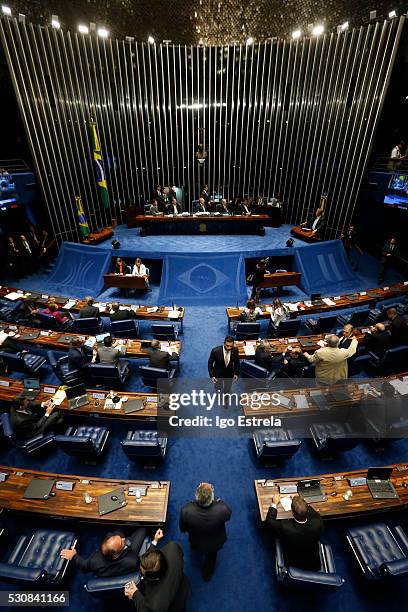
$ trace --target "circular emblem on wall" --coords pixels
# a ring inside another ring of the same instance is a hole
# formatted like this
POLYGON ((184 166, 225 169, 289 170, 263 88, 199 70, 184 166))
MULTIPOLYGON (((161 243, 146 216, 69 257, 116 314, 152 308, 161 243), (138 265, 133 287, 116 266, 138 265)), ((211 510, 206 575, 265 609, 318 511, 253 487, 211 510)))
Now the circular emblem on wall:
POLYGON ((199 230, 201 233, 205 233, 207 231, 207 227, 205 223, 200 223, 199 226, 199 230))

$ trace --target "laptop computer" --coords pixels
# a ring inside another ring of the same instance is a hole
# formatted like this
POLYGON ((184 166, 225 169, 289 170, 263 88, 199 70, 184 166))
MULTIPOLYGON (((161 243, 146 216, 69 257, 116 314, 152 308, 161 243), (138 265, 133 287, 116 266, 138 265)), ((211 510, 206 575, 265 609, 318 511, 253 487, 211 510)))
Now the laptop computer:
POLYGON ((144 409, 144 400, 142 399, 136 399, 134 400, 130 400, 122 404, 123 409, 126 414, 140 411, 144 409))
POLYGON ((311 300, 312 304, 317 304, 315 305, 322 303, 321 294, 322 293, 312 293, 311 295, 310 302, 311 300))
POLYGON ((99 515, 102 516, 112 512, 125 506, 126 504, 125 496, 123 488, 119 488, 107 493, 102 495, 97 498, 98 499, 99 515))
POLYGON ((303 480, 298 482, 298 494, 308 503, 317 502, 327 500, 321 488, 319 479, 311 479, 309 480, 303 480))
POLYGON ((375 468, 369 468, 367 472, 367 485, 374 499, 388 499, 399 498, 399 496, 390 480, 391 475, 393 468, 383 467, 379 467, 375 468))
POLYGON ((76 385, 65 389, 65 393, 69 403, 69 407, 72 409, 85 405, 89 403, 85 385, 81 383, 76 385))
POLYGON ((26 399, 31 401, 36 398, 40 391, 40 384, 39 379, 29 378, 23 380, 24 389, 16 398, 17 400, 26 399))
POLYGON ((26 489, 25 489, 23 497, 26 499, 48 499, 56 480, 52 479, 32 478, 26 489))

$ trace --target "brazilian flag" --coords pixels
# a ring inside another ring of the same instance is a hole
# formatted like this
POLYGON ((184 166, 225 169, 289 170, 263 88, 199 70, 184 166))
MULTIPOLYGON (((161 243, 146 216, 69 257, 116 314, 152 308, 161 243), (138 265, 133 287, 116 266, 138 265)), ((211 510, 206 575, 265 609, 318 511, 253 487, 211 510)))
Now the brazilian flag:
POLYGON ((82 234, 85 238, 89 236, 90 232, 90 231, 86 217, 83 209, 82 200, 80 196, 76 196, 75 199, 77 208, 79 224, 80 229, 82 234))
POLYGON ((109 209, 109 197, 105 173, 104 163, 102 157, 102 153, 99 138, 97 133, 96 124, 95 122, 91 122, 92 145, 96 171, 97 181, 102 204, 105 209, 109 209))

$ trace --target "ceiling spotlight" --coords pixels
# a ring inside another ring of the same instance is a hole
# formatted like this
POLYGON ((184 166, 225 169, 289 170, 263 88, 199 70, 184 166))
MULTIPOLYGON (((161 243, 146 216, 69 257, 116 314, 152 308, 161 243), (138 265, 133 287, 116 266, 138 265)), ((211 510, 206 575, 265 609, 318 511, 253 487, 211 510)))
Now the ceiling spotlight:
POLYGON ((89 27, 85 25, 81 24, 79 24, 78 27, 78 31, 83 34, 88 34, 89 32, 89 27))
POLYGON ((56 29, 60 29, 61 25, 60 23, 57 15, 52 15, 51 20, 51 26, 56 29))
POLYGON ((300 38, 301 36, 301 30, 296 30, 292 32, 292 39, 294 39, 295 40, 300 38))
POLYGON ((395 10, 394 10, 390 12, 389 11, 388 18, 391 19, 396 18, 397 16, 397 14, 395 10))
POLYGON ((10 7, 3 5, 1 7, 3 15, 11 16, 12 12, 10 7))
POLYGON ((317 36, 321 35, 324 31, 324 26, 322 25, 315 25, 312 30, 312 34, 313 36, 317 36))
POLYGON ((254 40, 252 36, 248 37, 246 41, 246 45, 252 45, 254 42, 254 40))
POLYGON ((103 27, 99 27, 97 31, 97 35, 102 38, 107 38, 109 34, 109 32, 103 27))
POLYGON ((148 39, 148 43, 150 44, 154 44, 155 41, 153 37, 151 36, 149 36, 148 39))
POLYGON ((342 31, 344 31, 348 29, 349 27, 349 22, 347 21, 340 25, 341 32, 342 31))

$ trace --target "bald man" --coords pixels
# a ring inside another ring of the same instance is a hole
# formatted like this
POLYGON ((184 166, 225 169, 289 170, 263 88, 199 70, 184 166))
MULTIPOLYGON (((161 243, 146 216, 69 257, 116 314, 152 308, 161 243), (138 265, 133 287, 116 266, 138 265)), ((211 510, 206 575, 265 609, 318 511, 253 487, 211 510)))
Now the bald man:
POLYGON ((366 333, 364 340, 364 346, 366 350, 373 353, 381 359, 384 355, 387 350, 391 348, 391 336, 383 323, 378 323, 375 325, 370 327, 370 331, 366 333))
POLYGON ((315 377, 318 384, 325 385, 329 385, 348 378, 348 367, 347 360, 354 355, 357 349, 358 343, 357 339, 353 336, 349 348, 339 348, 339 337, 333 334, 326 336, 326 346, 315 351, 313 356, 306 352, 304 355, 311 364, 315 364, 315 377))
MULTIPOLYGON (((139 528, 127 539, 121 531, 112 532, 106 535, 99 548, 87 558, 80 557, 75 548, 69 549, 63 549, 60 554, 63 559, 71 561, 75 567, 84 573, 91 572, 101 577, 109 577, 125 575, 138 572, 139 566, 139 552, 147 531, 143 528, 139 528)), ((152 545, 156 546, 158 542, 163 536, 162 529, 157 529, 152 545)))

